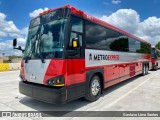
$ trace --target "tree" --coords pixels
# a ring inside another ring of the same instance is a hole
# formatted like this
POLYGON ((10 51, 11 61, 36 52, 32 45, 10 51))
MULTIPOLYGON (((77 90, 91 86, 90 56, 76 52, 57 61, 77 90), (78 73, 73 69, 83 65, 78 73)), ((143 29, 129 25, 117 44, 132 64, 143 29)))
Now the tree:
POLYGON ((158 42, 155 47, 160 50, 160 42, 158 42))

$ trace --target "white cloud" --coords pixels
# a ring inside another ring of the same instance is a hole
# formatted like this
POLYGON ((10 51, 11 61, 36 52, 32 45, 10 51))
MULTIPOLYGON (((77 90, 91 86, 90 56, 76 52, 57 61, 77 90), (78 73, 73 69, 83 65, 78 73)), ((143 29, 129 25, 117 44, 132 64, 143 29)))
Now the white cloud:
POLYGON ((6 18, 6 15, 4 13, 0 13, 0 17, 2 20, 6 18))
POLYGON ((46 10, 48 10, 48 8, 43 8, 45 9, 40 8, 39 9, 32 11, 34 12, 29 13, 29 16, 32 18, 36 17, 41 13, 46 10))
POLYGON ((27 35, 28 33, 28 27, 26 27, 21 30, 21 34, 27 35))
POLYGON ((8 21, 4 29, 2 29, 6 32, 13 33, 11 32, 18 33, 19 31, 19 30, 15 25, 13 22, 14 21, 8 21))
POLYGON ((118 4, 122 3, 121 2, 121 0, 112 0, 112 3, 117 5, 118 4))
MULTIPOLYGON (((120 9, 108 16, 104 15, 99 19, 101 19, 107 22, 124 30, 149 42, 153 45, 155 45, 159 40, 160 42, 160 18, 154 17, 156 16, 149 17, 146 19, 142 21, 140 21, 140 16, 135 10, 131 9, 120 9)), ((21 52, 17 50, 13 50, 12 44, 12 40, 3 41, 3 37, 9 36, 12 37, 17 37, 18 43, 20 45, 23 47, 24 47, 26 41, 26 37, 28 32, 28 28, 26 27, 22 29, 18 29, 14 23, 13 21, 7 21, 6 18, 7 17, 4 13, 0 13, 0 53, 4 52, 9 55, 13 54, 16 55, 21 55, 21 52)), ((41 12, 48 9, 48 8, 41 9, 40 7, 40 9, 36 10, 29 14, 31 18, 32 17, 35 17, 41 12)))
MULTIPOLYGON (((14 23, 13 21, 7 21, 6 18, 7 17, 4 13, 0 13, 0 39, 1 39, 0 44, 0 53, 5 53, 5 55, 22 55, 22 52, 17 50, 14 50, 12 44, 12 40, 5 40, 4 42, 3 38, 8 36, 11 37, 15 37, 17 38, 17 42, 18 46, 22 46, 20 47, 24 48, 26 42, 26 38, 28 33, 28 27, 24 27, 23 29, 18 29, 14 23)), ((36 10, 31 13, 29 13, 30 18, 31 17, 35 17, 39 15, 39 13, 43 12, 44 10, 48 10, 48 8, 41 9, 41 8, 37 10, 36 10)))
POLYGON ((26 39, 27 39, 28 33, 28 27, 23 27, 25 28, 21 29, 20 33, 21 37, 25 38, 26 39))
POLYGON ((11 41, 6 41, 4 42, 0 42, 0 47, 1 45, 0 50, 6 50, 6 48, 11 49, 12 47, 11 41))
MULTIPOLYGON (((12 44, 12 40, 5 40, 7 41, 0 42, 0 53, 5 53, 5 55, 22 55, 22 52, 18 50, 14 50, 12 44)), ((23 38, 17 38, 17 39, 18 46, 22 46, 20 47, 24 48, 26 40, 23 38)))
POLYGON ((105 16, 105 15, 101 17, 101 19, 107 22, 120 28, 130 32, 133 33, 137 30, 138 26, 140 19, 139 21, 139 16, 137 12, 131 9, 119 9, 119 10, 114 13, 113 13, 109 16, 105 16))
POLYGON ((150 17, 144 20, 145 21, 140 21, 140 16, 135 10, 129 9, 120 9, 118 10, 110 15, 111 16, 107 16, 103 15, 100 19, 101 19, 107 22, 124 30, 149 42, 153 45, 155 45, 159 40, 160 42, 160 18, 154 17, 150 17))
POLYGON ((150 17, 148 18, 139 24, 139 30, 141 31, 138 31, 142 34, 145 34, 150 36, 153 37, 157 35, 160 35, 160 18, 154 17, 150 17))
POLYGON ((20 46, 21 45, 23 48, 25 44, 26 39, 25 41, 25 39, 27 35, 27 27, 26 27, 21 30, 17 28, 13 21, 8 21, 6 20, 7 16, 3 13, 0 13, 0 53, 6 53, 6 55, 10 55, 12 54, 17 55, 17 53, 19 54, 20 52, 13 50, 12 44, 12 40, 4 40, 6 41, 2 40, 5 38, 6 39, 5 37, 13 37, 17 38, 17 40, 20 46))
POLYGON ((0 32, 0 36, 3 37, 7 36, 7 34, 5 32, 1 31, 0 32))
POLYGON ((20 37, 20 35, 19 35, 21 30, 17 28, 13 21, 7 21, 6 18, 7 17, 4 13, 0 13, 0 37, 8 37, 6 36, 15 37, 20 37))

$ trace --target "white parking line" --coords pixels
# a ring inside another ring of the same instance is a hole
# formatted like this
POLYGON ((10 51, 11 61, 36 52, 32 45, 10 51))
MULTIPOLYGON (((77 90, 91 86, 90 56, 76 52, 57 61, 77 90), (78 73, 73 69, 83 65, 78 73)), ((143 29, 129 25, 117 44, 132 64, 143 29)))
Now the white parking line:
MULTIPOLYGON (((125 94, 120 97, 106 106, 105 109, 110 107, 117 103, 117 102, 121 100, 130 94, 144 84, 154 77, 159 75, 158 72, 157 74, 147 79, 137 86, 133 88, 133 89, 129 91, 125 94)), ((102 109, 104 109, 103 107, 102 109)))
POLYGON ((0 83, 5 83, 10 82, 19 81, 21 80, 6 80, 4 81, 0 81, 0 83))
POLYGON ((14 71, 6 71, 0 72, 0 74, 5 74, 12 73, 16 73, 21 70, 16 70, 14 71))

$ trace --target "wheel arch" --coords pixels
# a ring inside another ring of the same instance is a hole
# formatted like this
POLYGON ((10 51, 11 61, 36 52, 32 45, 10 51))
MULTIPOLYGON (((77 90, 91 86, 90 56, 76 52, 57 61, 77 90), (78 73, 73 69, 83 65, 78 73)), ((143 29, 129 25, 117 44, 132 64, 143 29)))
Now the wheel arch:
POLYGON ((94 75, 96 75, 100 78, 100 82, 102 83, 100 83, 102 87, 102 91, 101 89, 102 92, 104 88, 104 68, 95 68, 97 69, 88 70, 86 74, 86 87, 88 87, 91 79, 94 75))

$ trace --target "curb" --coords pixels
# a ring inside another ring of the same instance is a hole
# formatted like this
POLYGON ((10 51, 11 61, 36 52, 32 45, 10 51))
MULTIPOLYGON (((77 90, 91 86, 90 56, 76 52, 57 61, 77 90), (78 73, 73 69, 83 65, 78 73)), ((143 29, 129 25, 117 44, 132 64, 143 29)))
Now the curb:
POLYGON ((6 71, 19 70, 20 68, 20 63, 0 63, 0 72, 6 71))

